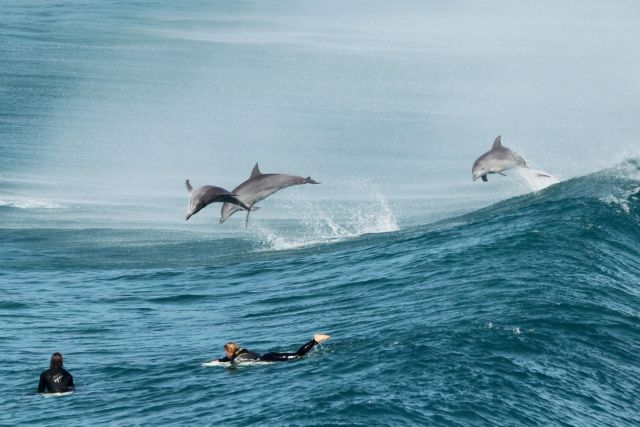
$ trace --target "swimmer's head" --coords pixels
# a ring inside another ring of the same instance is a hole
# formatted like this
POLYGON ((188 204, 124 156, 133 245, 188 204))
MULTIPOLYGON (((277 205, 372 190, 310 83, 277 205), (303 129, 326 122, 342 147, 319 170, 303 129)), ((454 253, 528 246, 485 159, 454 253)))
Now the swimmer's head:
POLYGON ((61 369, 63 365, 63 359, 62 355, 58 352, 56 352, 51 356, 50 367, 52 369, 61 369))
POLYGON ((229 342, 224 345, 224 350, 227 357, 231 358, 235 353, 238 349, 237 343, 233 342, 229 342))

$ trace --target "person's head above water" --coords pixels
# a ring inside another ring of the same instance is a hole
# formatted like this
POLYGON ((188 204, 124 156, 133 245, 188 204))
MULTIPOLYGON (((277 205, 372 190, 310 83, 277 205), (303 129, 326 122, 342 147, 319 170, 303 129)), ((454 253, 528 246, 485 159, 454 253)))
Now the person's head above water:
POLYGON ((226 356, 230 358, 234 355, 238 348, 237 344, 234 342, 229 342, 224 345, 224 351, 226 356))
POLYGON ((62 353, 56 352, 52 354, 50 364, 50 368, 53 369, 61 369, 63 365, 63 358, 61 354, 62 353))

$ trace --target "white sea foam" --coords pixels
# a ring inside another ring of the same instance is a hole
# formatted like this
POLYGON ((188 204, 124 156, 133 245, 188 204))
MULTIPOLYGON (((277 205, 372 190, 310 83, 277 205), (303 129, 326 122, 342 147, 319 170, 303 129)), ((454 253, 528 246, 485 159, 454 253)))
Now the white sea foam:
POLYGON ((610 194, 604 197, 599 200, 610 205, 616 205, 620 207, 624 212, 628 214, 630 213, 629 198, 636 195, 640 193, 640 186, 631 189, 623 192, 617 195, 610 194))
POLYGON ((600 201, 607 204, 619 206, 625 213, 630 214, 630 208, 629 203, 631 198, 637 197, 640 192, 640 158, 632 158, 610 171, 613 178, 621 179, 625 181, 631 181, 628 186, 626 185, 617 188, 614 186, 610 189, 611 193, 607 195, 600 197, 600 201))
POLYGON ((539 191, 551 185, 556 184, 560 182, 560 180, 550 174, 537 169, 529 168, 516 168, 515 172, 524 179, 530 191, 539 191))
POLYGON ((264 243, 266 250, 286 250, 339 241, 367 234, 393 232, 399 229, 396 218, 389 204, 382 194, 375 192, 369 192, 370 198, 361 202, 354 206, 346 207, 335 205, 328 206, 319 202, 299 201, 288 207, 299 212, 306 212, 300 222, 300 226, 293 229, 289 228, 285 230, 275 228, 258 221, 251 224, 259 239, 264 243))
POLYGON ((74 393, 73 391, 69 391, 65 392, 47 393, 41 393, 41 396, 46 397, 44 398, 59 397, 68 396, 74 393))
POLYGON ((5 206, 22 209, 57 209, 64 208, 64 206, 60 204, 53 202, 44 200, 28 199, 5 199, 0 201, 0 206, 5 206))

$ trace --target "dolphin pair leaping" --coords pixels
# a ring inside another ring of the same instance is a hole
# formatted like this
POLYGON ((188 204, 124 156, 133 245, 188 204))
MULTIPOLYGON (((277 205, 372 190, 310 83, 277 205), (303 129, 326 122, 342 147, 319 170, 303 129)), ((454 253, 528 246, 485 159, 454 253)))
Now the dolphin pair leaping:
MULTIPOLYGON (((508 148, 503 146, 501 142, 501 137, 499 134, 495 140, 491 149, 476 160, 473 165, 472 170, 472 175, 473 182, 480 177, 484 182, 488 181, 487 175, 496 173, 504 175, 503 171, 517 167, 529 168, 523 158, 508 148)), ((538 176, 549 177, 551 176, 538 172, 538 176)))
POLYGON ((255 204, 281 189, 295 185, 308 184, 320 184, 310 177, 305 178, 298 176, 283 174, 262 174, 257 163, 256 163, 249 178, 230 192, 220 187, 210 186, 204 186, 194 190, 188 179, 185 184, 187 189, 191 194, 187 213, 185 221, 209 204, 216 202, 222 202, 220 223, 222 223, 234 213, 243 209, 247 211, 245 226, 248 222, 249 213, 259 209, 255 204))

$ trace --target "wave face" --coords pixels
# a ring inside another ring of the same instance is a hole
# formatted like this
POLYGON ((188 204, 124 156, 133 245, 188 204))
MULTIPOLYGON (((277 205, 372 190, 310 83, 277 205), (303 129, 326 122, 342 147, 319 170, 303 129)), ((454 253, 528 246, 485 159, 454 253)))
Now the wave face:
MULTIPOLYGON (((2 365, 12 391, 1 417, 15 423, 60 421, 150 423, 160 417, 168 423, 217 423, 230 419, 239 424, 342 424, 500 425, 505 424, 635 425, 640 421, 635 403, 639 384, 640 160, 634 158, 612 169, 560 183, 539 192, 517 197, 456 218, 390 232, 353 236, 294 249, 266 250, 257 235, 200 240, 164 230, 145 242, 152 230, 15 228, 2 230, 3 334, 4 361, 2 365), (222 355, 222 345, 229 339, 260 352, 294 350, 318 330, 334 336, 299 362, 230 368, 204 368, 201 363, 222 355), (30 393, 47 353, 62 351, 68 369, 75 375, 78 389, 72 396, 56 399, 39 399, 30 393)), ((0 207, 25 214, 22 207, 0 207)))

